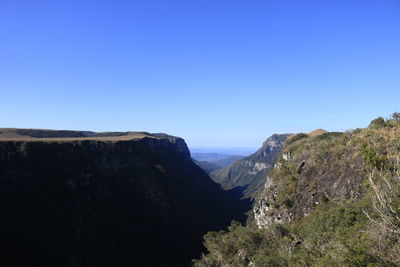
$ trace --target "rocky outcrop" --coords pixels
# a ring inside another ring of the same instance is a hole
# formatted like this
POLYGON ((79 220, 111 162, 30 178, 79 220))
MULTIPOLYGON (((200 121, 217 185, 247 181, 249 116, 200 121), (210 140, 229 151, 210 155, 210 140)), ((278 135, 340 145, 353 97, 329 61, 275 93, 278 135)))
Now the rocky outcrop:
POLYGON ((360 144, 353 140, 350 133, 324 133, 318 136, 306 136, 299 140, 294 141, 289 138, 266 182, 263 190, 253 208, 254 218, 258 227, 265 227, 272 223, 288 222, 308 215, 319 205, 324 202, 331 201, 337 202, 360 198, 366 190, 363 184, 365 177, 363 160, 360 150, 360 144))
POLYGON ((191 159, 189 151, 183 139, 162 134, 132 133, 109 134, 105 133, 75 137, 76 133, 64 132, 59 136, 53 132, 45 133, 32 130, 19 132, 19 137, 13 131, 1 129, 0 139, 0 209, 2 216, 0 223, 0 265, 5 266, 188 266, 192 258, 199 256, 202 251, 202 235, 209 231, 223 229, 232 219, 244 221, 243 213, 249 209, 249 203, 240 200, 233 194, 220 189, 191 159))
POLYGON ((245 197, 251 197, 257 190, 261 188, 265 180, 267 174, 273 167, 276 159, 279 154, 284 142, 291 134, 274 134, 264 142, 262 146, 258 151, 251 155, 235 162, 234 164, 225 168, 214 171, 210 174, 211 178, 218 183, 225 189, 231 189, 237 187, 246 187, 243 193, 245 197))

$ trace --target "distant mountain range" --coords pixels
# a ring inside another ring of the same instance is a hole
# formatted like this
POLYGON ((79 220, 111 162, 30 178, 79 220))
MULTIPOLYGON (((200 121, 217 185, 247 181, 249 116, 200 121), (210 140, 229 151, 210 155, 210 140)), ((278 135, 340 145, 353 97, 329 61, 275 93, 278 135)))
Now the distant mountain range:
POLYGON ((228 154, 210 153, 192 153, 191 155, 194 160, 212 163, 220 168, 223 168, 228 166, 232 164, 236 161, 243 158, 245 156, 228 154))
POLYGON ((189 148, 192 154, 193 153, 214 153, 226 155, 234 155, 247 156, 253 153, 257 150, 257 147, 191 147, 189 148))

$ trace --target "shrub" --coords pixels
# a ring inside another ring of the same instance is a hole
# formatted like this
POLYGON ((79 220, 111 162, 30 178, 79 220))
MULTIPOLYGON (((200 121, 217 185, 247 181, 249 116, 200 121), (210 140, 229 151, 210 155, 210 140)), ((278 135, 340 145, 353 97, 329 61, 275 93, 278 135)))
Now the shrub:
POLYGON ((379 170, 382 170, 388 167, 389 167, 387 163, 388 161, 387 157, 383 155, 377 155, 376 151, 374 150, 370 147, 365 144, 364 144, 362 149, 362 153, 363 159, 366 165, 369 167, 375 168, 379 170))

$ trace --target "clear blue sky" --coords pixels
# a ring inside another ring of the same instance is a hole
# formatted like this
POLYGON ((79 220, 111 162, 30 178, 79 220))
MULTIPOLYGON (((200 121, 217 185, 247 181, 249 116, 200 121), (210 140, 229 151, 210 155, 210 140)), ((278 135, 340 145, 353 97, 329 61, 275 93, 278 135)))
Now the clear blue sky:
POLYGON ((367 126, 370 120, 378 116, 387 116, 400 109, 400 0, 258 0, 235 0, 151 1, 51 0, 47 1, 0 0, 0 127, 79 129, 99 131, 112 130, 143 130, 151 132, 165 132, 185 138, 190 146, 259 146, 262 141, 275 132, 307 132, 320 127, 334 131, 367 126))

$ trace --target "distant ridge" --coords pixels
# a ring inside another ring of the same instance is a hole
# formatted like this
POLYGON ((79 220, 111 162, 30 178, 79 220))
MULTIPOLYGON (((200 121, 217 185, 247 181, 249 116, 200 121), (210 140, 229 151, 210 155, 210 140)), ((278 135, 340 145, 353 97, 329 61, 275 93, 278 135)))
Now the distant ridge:
POLYGON ((81 139, 84 140, 104 140, 109 141, 118 140, 122 140, 141 139, 146 137, 150 138, 163 139, 178 139, 180 138, 161 133, 151 133, 138 131, 116 132, 102 132, 84 131, 62 130, 38 129, 7 128, 0 128, 0 140, 32 140, 30 141, 38 140, 42 141, 49 140, 62 140, 64 141, 81 139))
POLYGON ((260 149, 247 157, 238 160, 230 166, 210 172, 210 177, 216 182, 220 184, 226 191, 234 188, 241 187, 244 189, 243 194, 244 197, 252 197, 255 192, 262 187, 265 182, 268 173, 273 167, 276 159, 279 154, 282 147, 287 138, 293 134, 274 134, 265 141, 260 149))

